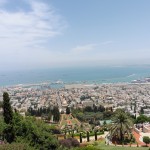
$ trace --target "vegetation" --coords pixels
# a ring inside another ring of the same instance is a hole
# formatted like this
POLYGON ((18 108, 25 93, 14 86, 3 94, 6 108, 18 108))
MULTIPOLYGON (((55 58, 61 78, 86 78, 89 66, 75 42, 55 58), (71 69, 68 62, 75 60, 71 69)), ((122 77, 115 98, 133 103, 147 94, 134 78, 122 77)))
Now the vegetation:
POLYGON ((125 114, 123 110, 117 110, 114 117, 113 122, 115 123, 111 126, 110 130, 110 134, 113 140, 114 138, 116 141, 123 142, 125 140, 125 136, 129 137, 131 132, 131 128, 133 125, 130 118, 125 114))
POLYGON ((54 106, 53 111, 52 109, 53 121, 54 121, 58 122, 60 119, 60 114, 59 110, 57 106, 54 106))
POLYGON ((79 147, 80 144, 77 139, 73 138, 70 138, 66 139, 60 140, 60 144, 64 147, 70 148, 73 147, 79 147))
POLYGON ((68 106, 66 109, 66 114, 70 114, 70 108, 68 106))
POLYGON ((62 113, 61 118, 60 125, 59 125, 61 129, 65 129, 63 128, 67 129, 69 125, 70 127, 71 125, 72 129, 76 129, 80 127, 81 123, 75 118, 70 114, 71 115, 63 114, 62 113))
POLYGON ((0 108, 2 108, 3 104, 4 103, 0 101, 0 108))
POLYGON ((13 142, 15 137, 14 136, 13 120, 13 112, 10 104, 10 100, 9 96, 7 92, 4 92, 3 95, 3 106, 2 104, 3 108, 3 113, 4 121, 7 126, 8 127, 4 128, 3 133, 4 138, 10 143, 13 142))
POLYGON ((59 145, 58 141, 54 135, 52 135, 51 130, 51 128, 41 120, 36 120, 36 118, 32 117, 27 117, 23 118, 20 114, 17 113, 17 111, 13 113, 12 109, 10 105, 10 99, 8 93, 4 93, 3 96, 3 118, 1 118, 0 125, 0 133, 6 142, 11 143, 12 143, 13 141, 14 145, 5 145, 0 149, 7 147, 7 149, 25 149, 31 148, 36 149, 49 150, 53 149, 53 150, 57 149, 59 145), (16 144, 19 143, 20 143, 20 145, 16 144), (16 148, 19 147, 21 148, 16 148))
POLYGON ((37 110, 32 108, 30 108, 28 109, 28 113, 26 113, 30 116, 31 114, 31 116, 42 117, 47 120, 50 120, 52 115, 53 115, 53 121, 58 122, 60 119, 60 114, 59 110, 57 106, 53 106, 55 107, 52 109, 49 108, 51 107, 45 108, 47 107, 43 108, 38 108, 37 110))
POLYGON ((92 108, 88 106, 88 107, 83 108, 85 109, 72 109, 72 115, 77 118, 82 122, 86 122, 95 126, 100 125, 99 122, 99 120, 104 120, 111 119, 114 113, 111 111, 105 111, 105 107, 104 109, 103 106, 99 106, 99 107, 94 106, 92 110, 92 108))
POLYGON ((137 116, 136 123, 140 123, 149 122, 150 120, 150 118, 144 115, 140 115, 138 118, 137 116))
POLYGON ((49 116, 47 115, 53 111, 49 108, 51 107, 45 108, 47 107, 43 108, 43 107, 37 109, 33 109, 31 106, 28 110, 28 115, 39 117, 44 116, 42 115, 47 116, 49 116))
POLYGON ((150 138, 148 136, 144 136, 143 138, 143 142, 146 143, 146 147, 148 143, 149 145, 150 141, 150 138))
POLYGON ((8 144, 0 145, 0 150, 35 150, 35 148, 31 147, 27 144, 23 143, 11 143, 13 144, 8 144))

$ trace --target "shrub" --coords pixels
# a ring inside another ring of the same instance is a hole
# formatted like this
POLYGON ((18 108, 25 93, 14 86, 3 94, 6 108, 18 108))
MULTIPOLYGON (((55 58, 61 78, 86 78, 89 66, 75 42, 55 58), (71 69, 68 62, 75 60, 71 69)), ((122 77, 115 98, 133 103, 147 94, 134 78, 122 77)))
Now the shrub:
POLYGON ((63 147, 67 147, 70 148, 71 147, 71 143, 68 139, 64 139, 59 141, 60 143, 63 147))
POLYGON ((29 146, 28 144, 22 143, 11 143, 13 144, 8 144, 0 145, 0 150, 36 150, 34 148, 29 146))
POLYGON ((62 146, 70 148, 73 147, 78 147, 80 144, 77 139, 73 138, 67 138, 69 139, 64 139, 59 141, 62 146))
POLYGON ((150 143, 150 138, 148 136, 144 136, 143 138, 143 142, 147 144, 146 145, 150 143))
POLYGON ((71 139, 72 146, 74 147, 78 147, 80 144, 77 139, 73 138, 69 138, 71 139))
POLYGON ((51 134, 61 134, 61 131, 58 129, 51 129, 49 130, 53 133, 51 134))

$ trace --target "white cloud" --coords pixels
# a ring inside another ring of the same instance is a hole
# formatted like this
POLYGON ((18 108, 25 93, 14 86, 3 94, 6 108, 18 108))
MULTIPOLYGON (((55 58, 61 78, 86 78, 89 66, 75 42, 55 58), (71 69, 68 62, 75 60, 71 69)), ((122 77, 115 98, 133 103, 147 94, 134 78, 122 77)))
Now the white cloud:
POLYGON ((79 53, 81 53, 89 51, 94 50, 94 48, 98 45, 96 44, 88 44, 86 45, 78 46, 72 49, 72 52, 79 53))
MULTIPOLYGON (((68 26, 64 18, 60 14, 56 12, 55 8, 54 8, 49 4, 44 3, 40 1, 32 0, 23 0, 22 2, 26 3, 29 7, 29 9, 28 10, 24 8, 19 8, 19 11, 13 10, 15 11, 10 11, 6 9, 3 5, 0 5, 0 53, 1 57, 0 62, 0 70, 1 68, 6 66, 10 68, 15 67, 30 66, 31 68, 40 65, 45 65, 45 64, 49 65, 49 60, 53 60, 57 55, 54 53, 49 51, 49 48, 44 46, 50 39, 63 33, 64 29, 68 26)), ((0 4, 4 4, 5 0, 0 0, 0 4)))
MULTIPOLYGON (((21 9, 21 11, 14 12, 10 12, 5 9, 0 8, 0 41, 1 39, 0 45, 1 49, 9 50, 16 49, 35 45, 43 43, 41 42, 46 42, 49 38, 53 37, 62 33, 62 30, 66 27, 66 23, 60 15, 56 13, 54 8, 51 6, 45 4, 45 3, 34 1, 28 1, 29 6, 31 7, 31 11, 28 11, 21 9)), ((2 0, 0 2, 1 4, 2 0)))
POLYGON ((113 43, 113 41, 107 41, 100 43, 100 45, 108 45, 113 43))

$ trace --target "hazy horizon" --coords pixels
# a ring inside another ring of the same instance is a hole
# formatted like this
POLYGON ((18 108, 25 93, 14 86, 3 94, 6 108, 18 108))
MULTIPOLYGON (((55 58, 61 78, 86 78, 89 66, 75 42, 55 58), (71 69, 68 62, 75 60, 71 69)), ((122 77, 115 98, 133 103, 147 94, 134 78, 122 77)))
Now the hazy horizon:
POLYGON ((97 0, 92 1, 88 0, 79 1, 81 0, 71 1, 65 0, 61 1, 57 0, 16 0, 12 1, 6 0, 0 0, 0 51, 1 55, 0 62, 0 70, 15 70, 45 68, 71 67, 106 66, 141 65, 150 64, 150 36, 149 32, 150 22, 149 15, 150 17, 150 8, 149 10, 150 1, 146 0, 143 1, 139 0, 132 0, 134 1, 126 0, 121 1, 119 0, 107 0, 103 1, 97 0))

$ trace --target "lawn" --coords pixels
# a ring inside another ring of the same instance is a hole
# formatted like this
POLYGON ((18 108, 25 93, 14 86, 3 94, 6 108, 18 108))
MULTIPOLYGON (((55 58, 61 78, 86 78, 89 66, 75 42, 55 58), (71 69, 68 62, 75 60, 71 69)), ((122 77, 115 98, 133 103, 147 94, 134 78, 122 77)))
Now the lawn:
POLYGON ((99 148, 101 149, 99 150, 149 150, 149 147, 131 147, 123 146, 125 147, 119 146, 115 146, 105 145, 105 143, 104 142, 100 142, 97 146, 94 147, 99 148))

